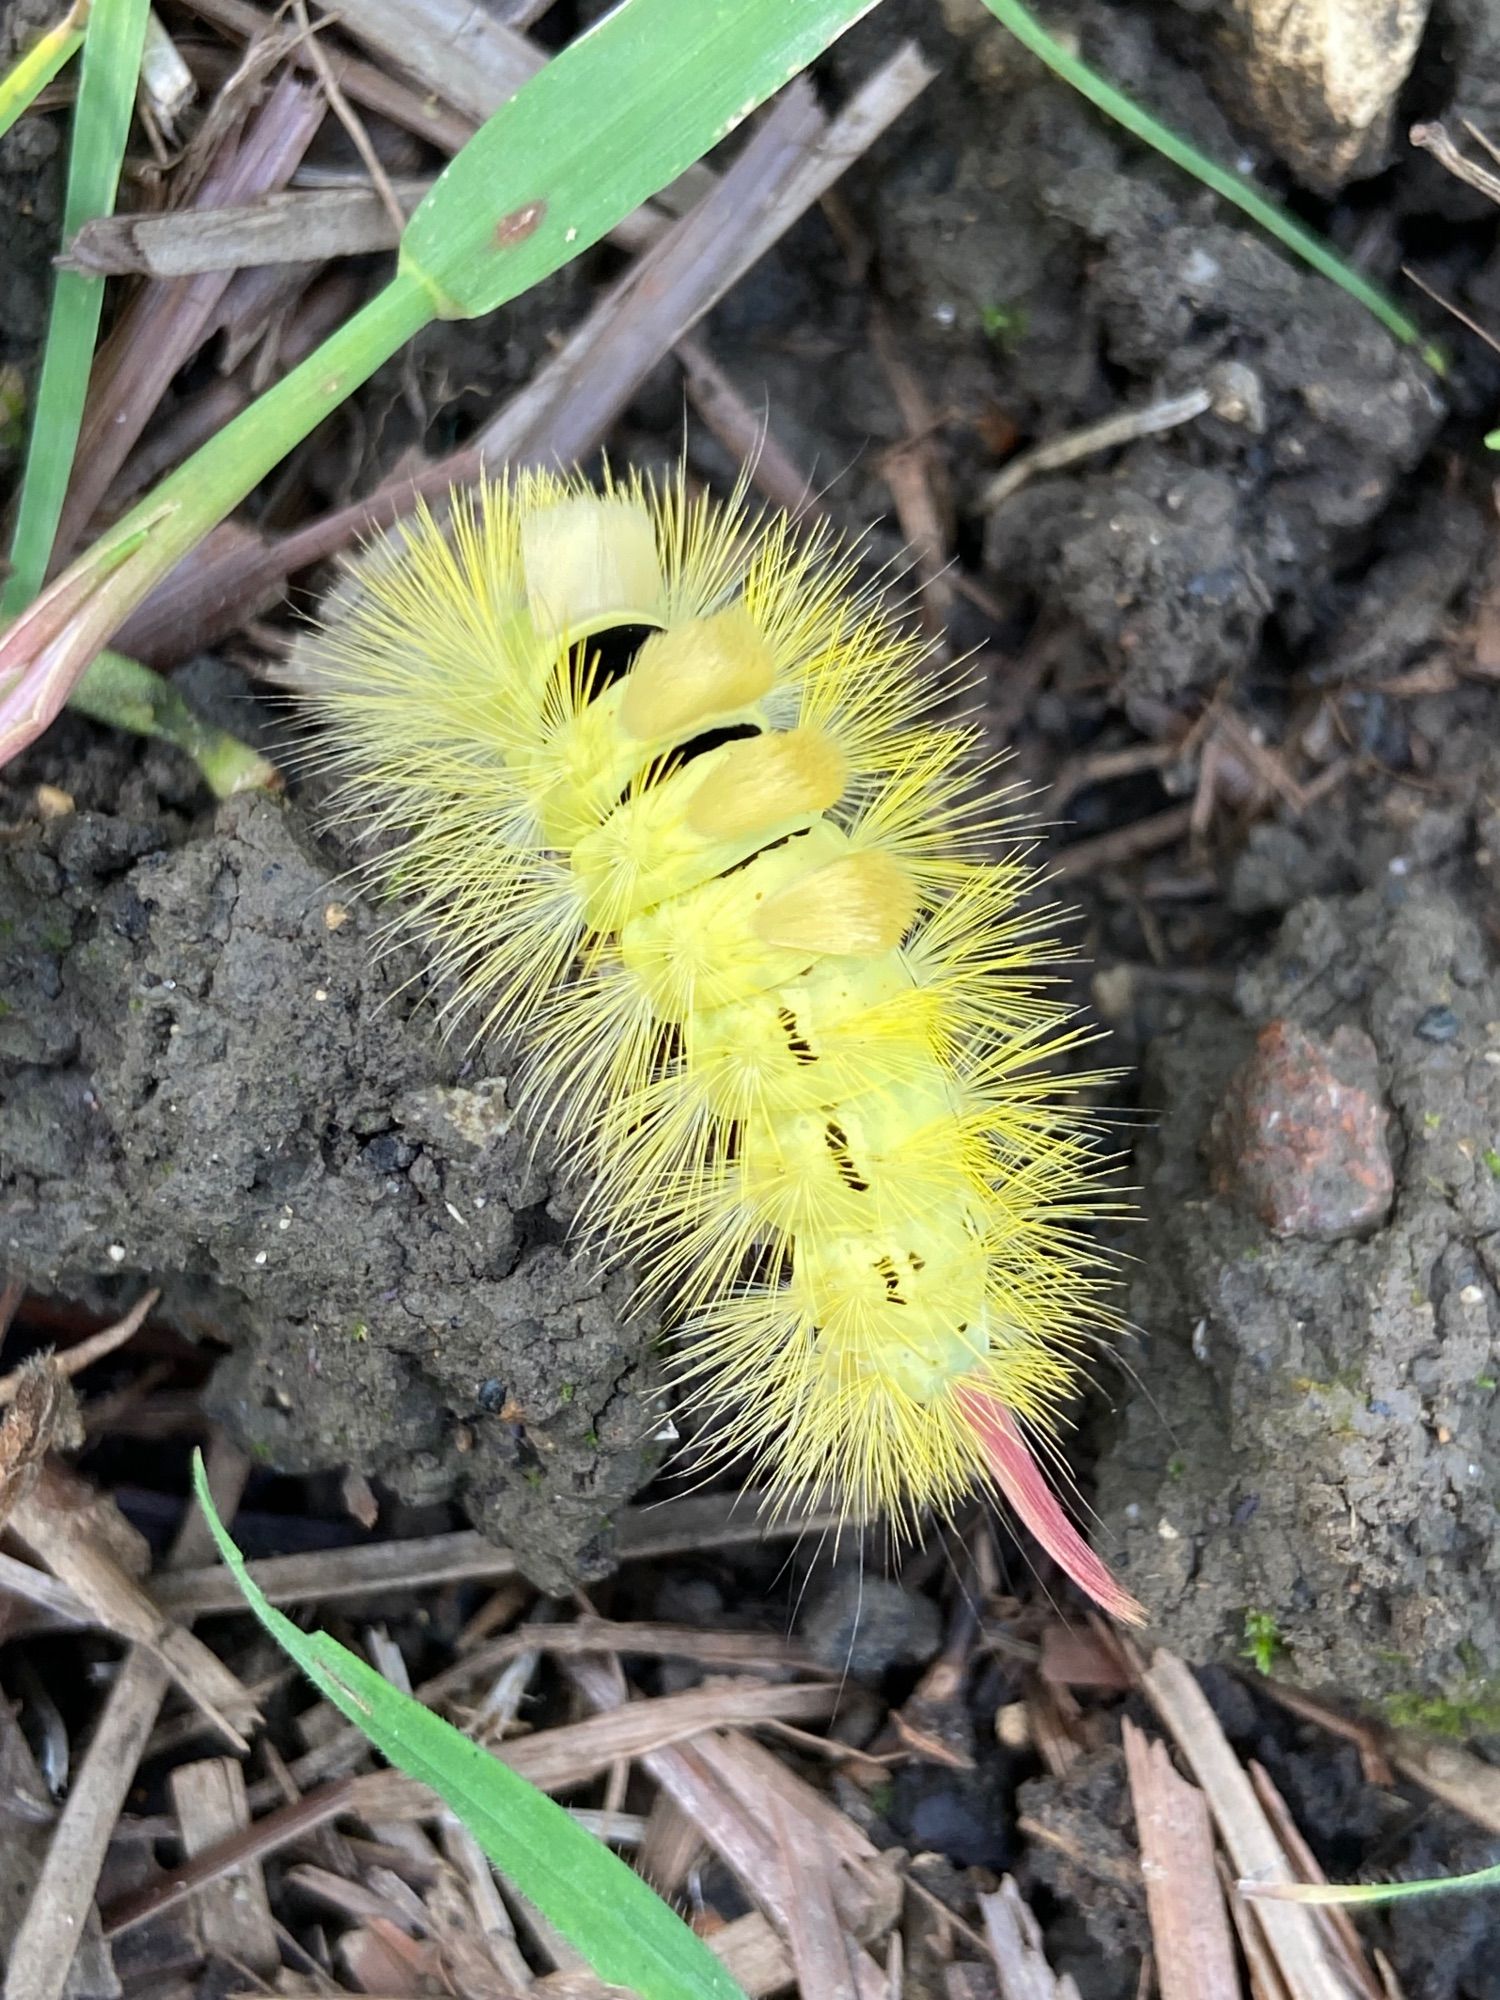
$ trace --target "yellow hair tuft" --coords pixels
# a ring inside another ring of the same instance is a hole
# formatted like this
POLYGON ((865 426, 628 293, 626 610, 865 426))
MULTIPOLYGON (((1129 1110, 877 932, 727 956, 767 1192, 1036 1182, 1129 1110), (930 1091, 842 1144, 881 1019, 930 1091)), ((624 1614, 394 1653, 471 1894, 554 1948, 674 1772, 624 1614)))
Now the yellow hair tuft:
POLYGON ((721 1413, 714 1451, 750 1458, 775 1495, 831 1494, 854 1519, 883 1511, 905 1530, 987 1480, 1086 1590, 1122 1617, 1137 1610, 1076 1532, 1041 1471, 1082 1347, 1112 1326, 1110 1270, 1087 1225, 1116 1209, 1109 1152, 1060 1062, 1090 1037, 1054 986, 1056 912, 1035 904, 1036 872, 967 730, 934 719, 955 688, 918 638, 893 624, 827 536, 633 478, 605 488, 534 472, 453 500, 445 525, 424 511, 352 570, 316 643, 309 701, 324 730, 315 760, 338 777, 334 813, 379 835, 371 864, 470 1016, 529 1048, 523 1094, 561 1129, 584 1171, 589 1231, 638 1263, 643 1295, 671 1297, 681 1317, 685 1391, 721 1413))

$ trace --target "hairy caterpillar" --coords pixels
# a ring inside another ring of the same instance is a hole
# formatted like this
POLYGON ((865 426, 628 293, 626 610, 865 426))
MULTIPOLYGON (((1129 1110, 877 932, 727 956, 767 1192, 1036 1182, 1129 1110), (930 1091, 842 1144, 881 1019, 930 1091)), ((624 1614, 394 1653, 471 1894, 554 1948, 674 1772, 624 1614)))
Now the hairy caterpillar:
POLYGON ((558 1118, 586 1168, 589 1222, 685 1309, 683 1377, 728 1411, 717 1448, 750 1455, 775 1494, 821 1489, 859 1518, 881 1510, 903 1528, 987 1480, 1090 1596, 1126 1619, 1139 1610, 1068 1520, 1026 1438, 1049 1444, 1080 1339, 1108 1322, 1108 1267, 1082 1226, 1108 1204, 1102 1136, 1047 1072, 1083 1035, 1046 977, 1060 950, 1022 899, 1036 876, 996 800, 975 786, 975 732, 934 720, 952 684, 855 581, 854 563, 823 537, 643 480, 605 486, 531 473, 454 501, 445 528, 425 514, 375 551, 315 642, 311 701, 343 816, 406 839, 372 863, 466 1006, 530 1048, 525 1087, 533 1106, 558 1118))

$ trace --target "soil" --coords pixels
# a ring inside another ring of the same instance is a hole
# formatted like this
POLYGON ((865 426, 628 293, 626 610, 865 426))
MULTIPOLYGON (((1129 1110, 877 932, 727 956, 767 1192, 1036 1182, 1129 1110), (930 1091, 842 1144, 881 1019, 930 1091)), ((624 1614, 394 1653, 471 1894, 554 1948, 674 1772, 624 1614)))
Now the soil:
MULTIPOLYGON (((1356 1695, 1472 1706, 1500 1670, 1494 1495, 1499 1468, 1500 992, 1495 979, 1500 816, 1496 699, 1462 633, 1494 529, 1478 437, 1500 381, 1494 358, 1460 335, 1443 384, 1356 305, 1042 73, 975 0, 889 0, 828 64, 843 77, 910 32, 941 66, 935 85, 841 187, 837 220, 810 216, 710 318, 711 351, 877 560, 901 547, 881 455, 908 435, 874 338, 877 314, 928 398, 960 570, 991 608, 954 596, 953 643, 981 647, 1021 777, 1044 785, 1068 759, 1176 740, 1206 711, 1234 713, 1253 745, 1278 747, 1331 695, 1323 793, 1228 803, 1166 869, 1089 871, 1079 884, 1095 990, 1146 1112, 1128 1371, 1091 1433, 1106 1541, 1166 1638, 1198 1660, 1239 1650, 1247 1611, 1272 1619, 1288 1672, 1356 1695), (1368 1037, 1367 1089, 1394 1176, 1389 1216, 1332 1234, 1278 1234, 1214 1159, 1210 1133, 1260 1028, 1368 1037), (1036 480, 987 516, 981 490, 1009 451, 1201 384, 1215 402, 1196 422, 1036 480), (1038 630, 1050 645, 1047 681, 1018 713, 1010 696, 1018 655, 1038 630)), ((566 1194, 506 1109, 504 1048, 471 1058, 441 1041, 419 967, 371 948, 378 918, 348 889, 300 794, 212 807, 178 757, 68 721, 6 774, 0 872, 7 1108, 0 1198, 7 1269, 99 1312, 149 1278, 178 1329, 222 1346, 211 1405, 273 1467, 352 1466, 418 1502, 454 1498, 549 1590, 608 1568, 610 1511, 649 1477, 662 1420, 651 1322, 627 1316, 629 1273, 600 1276, 568 1254, 566 1194), (38 817, 39 782, 69 794, 71 814, 38 817)), ((1219 158, 1245 162, 1387 282, 1406 258, 1480 320, 1500 321, 1493 213, 1421 156, 1380 145, 1321 203, 1291 183, 1269 128, 1238 126, 1234 41, 1202 41, 1229 6, 1088 0, 1067 21, 1086 57, 1219 158)), ((1500 107, 1500 37, 1480 0, 1441 0, 1395 124, 1500 107)), ((45 124, 0 146, 0 175, 24 175, 36 229, 11 235, 0 274, 0 357, 34 353, 54 188, 45 124)), ((523 375, 549 324, 541 313, 428 337, 426 383, 523 375)), ((1193 771, 1165 754, 1153 771, 1076 790, 1059 848, 1180 803, 1193 771)), ((664 369, 629 412, 617 455, 660 458, 681 434, 680 381, 664 369)), ((247 702, 211 663, 186 677, 245 723, 247 702)), ((693 471, 722 479, 728 460, 689 427, 693 471)), ((451 394, 433 389, 432 441, 461 432, 451 394)), ((371 436, 395 401, 390 374, 370 389, 371 436)))
POLYGON ((234 1347, 208 1391, 209 1407, 267 1463, 287 1472, 340 1464, 379 1478, 413 1503, 458 1495, 479 1527, 519 1549, 539 1586, 558 1590, 610 1568, 607 1515, 649 1475, 650 1323, 620 1324, 628 1276, 604 1276, 570 1255, 550 1173, 507 1108, 504 1073, 480 1072, 442 1044, 405 987, 415 969, 372 950, 373 913, 332 878, 294 806, 256 794, 231 802, 208 824, 168 811, 144 769, 117 791, 108 781, 74 791, 75 811, 22 829, 0 855, 0 930, 9 973, 0 1047, 11 1070, 6 1126, 5 1262, 35 1283, 99 1309, 160 1283, 165 1314, 182 1329, 234 1347))

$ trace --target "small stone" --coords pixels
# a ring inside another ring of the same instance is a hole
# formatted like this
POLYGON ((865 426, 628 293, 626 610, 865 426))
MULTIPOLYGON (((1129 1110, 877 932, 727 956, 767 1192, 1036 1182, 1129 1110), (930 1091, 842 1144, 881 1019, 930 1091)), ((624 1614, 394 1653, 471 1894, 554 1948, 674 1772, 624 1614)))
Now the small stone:
POLYGON ((1459 1035, 1461 1025, 1457 1016, 1449 1006, 1439 1005, 1428 1008, 1416 1023, 1414 1031, 1419 1038, 1432 1043, 1439 1044, 1451 1042, 1459 1035))
POLYGON ((1017 1752, 1030 1749, 1033 1738, 1030 1707, 1025 1701, 1000 1705, 995 1714, 995 1737, 1001 1747, 1017 1752))
POLYGON ((47 783, 39 783, 35 791, 35 802, 38 815, 45 820, 53 820, 69 816, 75 809, 75 799, 67 791, 47 783))
POLYGON ((940 1618, 933 1602, 907 1591, 891 1580, 846 1570, 833 1578, 811 1605, 801 1622, 800 1635, 809 1652, 823 1665, 863 1680, 877 1679, 891 1667, 925 1662, 937 1652, 941 1638, 940 1618))
POLYGON ((1379 1095, 1376 1051, 1366 1034, 1343 1026, 1328 1041, 1312 1036, 1290 1021, 1277 1020, 1262 1030, 1250 1057, 1232 1080, 1210 1133, 1215 1190, 1251 1211, 1276 1235, 1333 1240, 1366 1232, 1382 1223, 1392 1202, 1395 1180, 1386 1138, 1386 1112, 1379 1095))

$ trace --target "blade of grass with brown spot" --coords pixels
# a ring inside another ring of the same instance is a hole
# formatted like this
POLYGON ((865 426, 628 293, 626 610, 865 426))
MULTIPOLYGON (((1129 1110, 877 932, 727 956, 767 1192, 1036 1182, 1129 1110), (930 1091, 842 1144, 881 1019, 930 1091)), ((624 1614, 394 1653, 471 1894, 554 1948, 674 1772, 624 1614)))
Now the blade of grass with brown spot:
POLYGON ((85 667, 147 591, 301 439, 433 318, 485 315, 570 261, 712 147, 876 3, 866 0, 627 0, 551 62, 493 115, 444 172, 406 225, 395 278, 340 330, 136 507, 23 612, 0 640, 0 760, 28 743, 62 707, 85 667))

